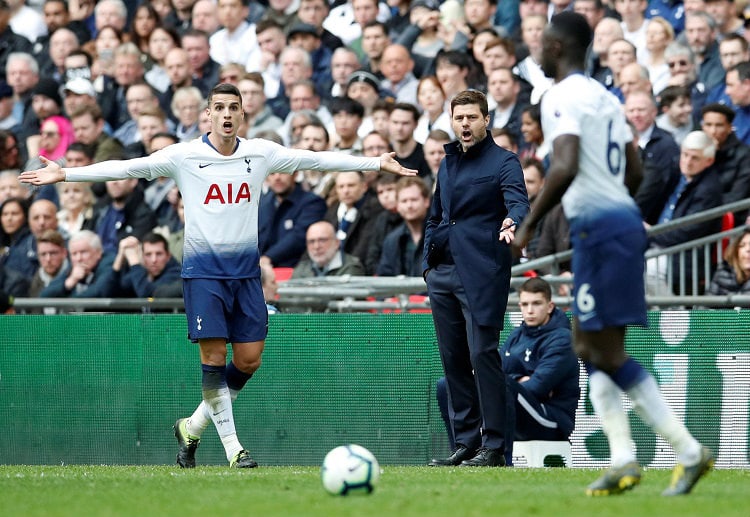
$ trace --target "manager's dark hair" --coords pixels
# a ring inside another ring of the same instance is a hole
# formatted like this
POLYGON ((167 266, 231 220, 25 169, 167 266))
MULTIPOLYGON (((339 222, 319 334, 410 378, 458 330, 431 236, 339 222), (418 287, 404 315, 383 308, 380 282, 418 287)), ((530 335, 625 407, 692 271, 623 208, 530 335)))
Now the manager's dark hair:
POLYGON ((477 90, 466 90, 459 93, 451 100, 451 114, 452 114, 456 106, 478 104, 483 117, 487 116, 489 112, 486 96, 481 92, 477 90))

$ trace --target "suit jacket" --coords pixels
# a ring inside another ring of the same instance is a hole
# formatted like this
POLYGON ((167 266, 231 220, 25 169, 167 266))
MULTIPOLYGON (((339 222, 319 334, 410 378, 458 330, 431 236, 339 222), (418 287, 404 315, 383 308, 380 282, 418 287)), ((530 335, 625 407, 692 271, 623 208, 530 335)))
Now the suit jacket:
POLYGON ((259 204, 259 225, 258 240, 260 253, 269 257, 275 267, 294 267, 305 251, 306 245, 305 239, 308 227, 313 223, 322 220, 326 212, 326 205, 324 200, 317 195, 304 191, 300 185, 296 184, 293 191, 276 207, 276 195, 270 191, 262 195, 259 204))
POLYGON ((488 132, 486 137, 466 152, 462 151, 457 141, 445 145, 446 155, 439 168, 436 187, 425 230, 423 262, 423 271, 452 258, 465 289, 470 309, 479 324, 502 328, 509 288, 512 259, 510 247, 507 243, 499 241, 499 234, 504 218, 510 218, 519 225, 529 212, 529 203, 520 162, 515 154, 496 145, 488 132))

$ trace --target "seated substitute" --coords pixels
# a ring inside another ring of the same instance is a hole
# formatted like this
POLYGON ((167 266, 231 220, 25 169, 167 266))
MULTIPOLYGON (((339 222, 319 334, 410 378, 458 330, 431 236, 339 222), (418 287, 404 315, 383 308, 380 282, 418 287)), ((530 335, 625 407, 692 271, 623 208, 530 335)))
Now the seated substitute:
POLYGON ((180 280, 181 270, 181 265, 170 253, 168 243, 165 237, 151 231, 140 241, 134 236, 127 237, 120 241, 118 252, 112 267, 117 274, 120 292, 119 296, 144 298, 154 296, 155 290, 161 286, 166 286, 180 280))
MULTIPOLYGON (((523 322, 511 332, 501 347, 502 364, 516 408, 516 423, 514 439, 518 441, 539 440, 567 440, 574 429, 575 415, 580 395, 579 380, 579 365, 571 343, 572 336, 567 316, 553 303, 550 284, 538 277, 525 281, 519 289, 519 304, 522 314, 523 322)), ((445 379, 441 378, 437 385, 438 403, 453 447, 453 435, 448 412, 448 403, 445 379)))

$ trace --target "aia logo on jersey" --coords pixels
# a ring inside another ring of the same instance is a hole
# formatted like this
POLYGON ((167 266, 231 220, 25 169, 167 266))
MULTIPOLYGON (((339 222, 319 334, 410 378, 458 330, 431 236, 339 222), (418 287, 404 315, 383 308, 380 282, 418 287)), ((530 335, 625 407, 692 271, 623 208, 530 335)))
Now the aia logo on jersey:
POLYGON ((217 184, 211 184, 204 200, 204 205, 214 202, 221 204, 237 204, 245 201, 249 203, 251 200, 250 186, 245 182, 241 182, 238 186, 232 183, 227 184, 222 186, 217 184))

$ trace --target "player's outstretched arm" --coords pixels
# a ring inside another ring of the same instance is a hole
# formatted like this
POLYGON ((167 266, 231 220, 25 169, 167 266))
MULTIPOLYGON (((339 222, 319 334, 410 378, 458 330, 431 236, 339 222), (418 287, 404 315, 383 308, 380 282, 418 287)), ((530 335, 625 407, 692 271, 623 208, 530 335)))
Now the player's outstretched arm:
POLYGON ((26 183, 34 185, 42 185, 55 183, 66 180, 65 173, 60 165, 56 162, 40 156, 40 159, 46 166, 40 169, 24 172, 19 175, 19 179, 22 183, 26 183))
POLYGON ((403 167, 395 158, 396 152, 392 152, 390 153, 385 153, 380 156, 380 170, 394 174, 405 176, 416 176, 418 171, 403 167))

